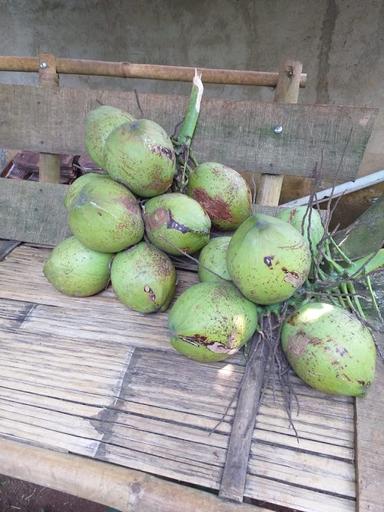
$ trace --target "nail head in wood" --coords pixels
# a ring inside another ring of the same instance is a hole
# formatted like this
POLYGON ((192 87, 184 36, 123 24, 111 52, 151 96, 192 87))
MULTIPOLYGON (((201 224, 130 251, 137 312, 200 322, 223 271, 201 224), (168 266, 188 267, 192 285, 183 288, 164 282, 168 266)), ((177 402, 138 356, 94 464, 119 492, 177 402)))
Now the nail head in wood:
POLYGON ((283 127, 282 125, 278 125, 274 127, 273 126, 273 130, 276 135, 280 135, 283 131, 283 127))

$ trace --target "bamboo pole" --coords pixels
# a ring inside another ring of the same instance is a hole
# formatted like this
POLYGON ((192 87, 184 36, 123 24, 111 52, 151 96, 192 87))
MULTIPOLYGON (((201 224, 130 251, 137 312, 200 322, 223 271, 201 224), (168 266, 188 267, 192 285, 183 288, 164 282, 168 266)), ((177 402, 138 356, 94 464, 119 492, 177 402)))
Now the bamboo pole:
POLYGON ((256 506, 246 505, 240 506, 224 502, 215 495, 169 481, 135 470, 70 454, 63 453, 6 440, 0 438, 0 462, 1 474, 27 481, 73 495, 117 509, 122 512, 194 512, 198 511, 211 512, 269 512, 265 509, 256 506))
POLYGON ((0 71, 5 71, 28 72, 39 72, 39 57, 11 56, 0 56, 0 71))
MULTIPOLYGON (((69 74, 103 76, 150 79, 191 82, 194 75, 194 67, 175 66, 131 63, 127 62, 113 62, 93 60, 56 58, 56 69, 59 74, 69 74)), ((215 69, 209 68, 197 68, 199 72, 203 74, 204 83, 209 83, 235 85, 248 85, 273 87, 277 85, 279 72, 266 72, 246 70, 215 69)), ((40 59, 34 57, 0 56, 0 71, 12 71, 35 72, 39 70, 40 59)), ((307 74, 300 74, 300 87, 305 87, 307 74)))
MULTIPOLYGON (((279 69, 279 77, 275 92, 274 102, 281 103, 297 103, 299 94, 300 82, 300 78, 302 74, 302 65, 299 61, 286 60, 279 69)), ((256 203, 267 206, 278 206, 284 175, 276 175, 262 174, 258 193, 256 203)), ((283 136, 285 127, 277 125, 276 127, 273 127, 276 137, 283 136)))
MULTIPOLYGON (((59 88, 59 78, 56 69, 55 57, 53 55, 46 53, 42 53, 39 57, 39 83, 42 87, 55 88, 59 88)), ((51 183, 60 183, 60 156, 46 153, 40 153, 39 160, 39 181, 51 183)))

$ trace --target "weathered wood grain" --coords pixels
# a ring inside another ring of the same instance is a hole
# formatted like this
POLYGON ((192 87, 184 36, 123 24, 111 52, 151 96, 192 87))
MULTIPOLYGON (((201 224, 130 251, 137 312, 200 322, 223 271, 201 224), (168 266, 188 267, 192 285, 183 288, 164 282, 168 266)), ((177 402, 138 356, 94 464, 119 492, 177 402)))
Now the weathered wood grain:
MULTIPOLYGON (((344 161, 339 173, 339 179, 349 179, 355 177, 372 129, 378 109, 324 105, 283 105, 241 101, 220 100, 204 98, 200 118, 194 141, 194 149, 199 161, 220 161, 235 168, 275 174, 310 176, 316 164, 323 154, 322 176, 334 176, 344 149, 346 148, 344 161), (282 134, 276 135, 273 130, 273 126, 283 126, 282 134)), ((131 92, 61 88, 57 90, 48 90, 32 86, 0 85, 0 101, 2 105, 0 116, 0 144, 4 147, 42 152, 79 154, 84 152, 84 118, 87 112, 100 104, 108 104, 128 110, 136 117, 142 117, 135 94, 131 92)), ((159 123, 171 134, 181 119, 187 102, 187 97, 144 94, 139 94, 140 104, 146 118, 150 118, 159 123)))
POLYGON ((0 238, 29 242, 54 245, 70 234, 67 224, 67 215, 63 203, 64 196, 67 189, 66 185, 33 182, 0 178, 0 238))
POLYGON ((223 474, 220 485, 219 497, 242 503, 243 499, 250 451, 257 413, 260 405, 260 398, 263 387, 265 368, 267 363, 269 351, 269 347, 267 343, 260 344, 260 338, 256 335, 252 341, 249 357, 247 361, 244 376, 238 398, 236 410, 234 415, 223 474))
POLYGON ((377 363, 376 377, 366 397, 356 399, 356 452, 357 474, 357 490, 358 512, 381 512, 383 508, 384 470, 383 466, 384 454, 384 433, 383 429, 384 419, 384 398, 383 394, 384 380, 384 363, 379 359, 377 363))
POLYGON ((255 447, 254 455, 250 457, 248 470, 251 475, 276 478, 277 472, 277 467, 280 474, 279 479, 291 484, 311 488, 352 498, 355 498, 355 473, 353 465, 345 461, 321 457, 317 454, 309 454, 299 450, 295 450, 291 448, 279 447, 279 459, 273 458, 276 454, 276 447, 267 444, 261 443, 255 447))
MULTIPOLYGON (((228 433, 221 431, 210 433, 235 388, 236 381, 231 380, 233 373, 220 371, 229 364, 207 366, 189 362, 177 354, 166 356, 164 352, 148 350, 136 351, 131 358, 128 378, 123 378, 118 395, 113 391, 108 364, 101 364, 110 343, 93 346, 94 360, 86 360, 92 351, 88 344, 69 338, 63 338, 56 358, 52 353, 56 348, 54 341, 47 338, 42 348, 36 343, 22 343, 19 334, 8 340, 8 348, 18 346, 17 354, 4 352, 2 334, 0 330, 0 351, 3 359, 0 386, 0 435, 12 435, 30 443, 41 443, 53 449, 58 448, 147 471, 183 481, 217 488, 224 459, 228 433), (180 413, 169 417, 173 410, 185 407, 187 418, 180 413), (152 395, 157 408, 145 408, 152 395), (3 388, 8 366, 10 382, 3 388), (97 376, 100 383, 105 380, 105 390, 95 383, 97 376), (15 384, 24 385, 24 390, 14 390, 15 384), (67 344, 67 354, 60 348, 67 344), (145 409, 135 409, 140 403, 145 409), (92 401, 96 394, 98 402, 92 401), (183 381, 177 378, 182 373, 183 381), (75 345, 78 361, 74 354, 75 345)), ((323 453, 309 455, 303 447, 288 449, 267 442, 257 446, 256 457, 261 457, 261 467, 257 459, 251 461, 249 479, 261 472, 264 477, 259 492, 271 493, 270 487, 288 464, 290 468, 286 481, 297 482, 301 480, 311 487, 296 503, 297 508, 305 507, 305 500, 315 503, 319 498, 317 486, 321 487, 322 503, 331 506, 334 500, 327 492, 333 493, 336 483, 342 492, 349 492, 353 466, 351 462, 334 462, 333 457, 325 458, 323 453), (329 465, 332 469, 332 479, 329 475, 329 465), (280 450, 282 466, 278 463, 280 450), (301 475, 304 468, 309 475, 301 475)), ((114 354, 115 371, 119 372, 119 355, 110 348, 110 357, 114 354)), ((306 415, 306 404, 301 414, 306 415)))
MULTIPOLYGON (((39 183, 30 181, 13 180, 0 178, 0 238, 53 246, 71 234, 67 224, 67 214, 63 202, 68 186, 60 184, 39 183)), ((260 213, 275 215, 278 208, 256 205, 254 211, 260 213)), ((191 268, 191 264, 187 262, 184 267, 191 268)), ((0 242, 0 259, 1 257, 1 240, 0 242)))
POLYGON ((251 476, 247 479, 246 495, 252 495, 255 499, 265 501, 267 503, 274 503, 289 510, 290 509, 303 512, 314 512, 315 510, 319 512, 356 512, 356 504, 355 500, 351 500, 337 495, 330 495, 310 492, 306 489, 299 486, 287 484, 283 481, 277 481, 269 480, 267 488, 265 485, 265 477, 251 476))
POLYGON ((1 261, 16 247, 21 243, 20 241, 12 240, 8 240, 0 239, 0 261, 1 261))
MULTIPOLYGON (((0 438, 11 438, 27 444, 74 453, 216 490, 220 484, 236 402, 232 404, 223 422, 217 425, 233 396, 243 375, 245 362, 241 354, 221 363, 202 365, 182 357, 169 346, 165 315, 143 316, 128 310, 115 299, 110 289, 95 297, 76 299, 59 294, 44 279, 40 269, 50 251, 22 245, 14 250, 0 265, 0 438)), ((316 512, 335 510, 345 512, 355 510, 354 494, 353 405, 351 400, 343 397, 329 397, 306 386, 297 378, 292 378, 300 403, 300 415, 293 418, 301 440, 298 445, 283 409, 281 393, 276 389, 274 402, 272 389, 266 389, 253 436, 246 483, 246 496, 279 504, 286 504, 297 510, 316 512)), ((197 279, 193 272, 179 272, 180 291, 197 279)), ((8 460, 8 469, 14 463, 8 460)))

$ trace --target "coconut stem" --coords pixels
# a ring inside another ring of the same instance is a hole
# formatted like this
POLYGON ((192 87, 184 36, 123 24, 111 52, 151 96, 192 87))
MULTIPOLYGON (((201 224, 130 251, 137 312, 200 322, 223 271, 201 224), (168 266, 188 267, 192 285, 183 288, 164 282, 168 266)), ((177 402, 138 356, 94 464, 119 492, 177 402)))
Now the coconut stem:
POLYGON ((195 68, 195 76, 194 74, 192 89, 189 100, 186 113, 177 137, 177 143, 181 145, 186 145, 190 146, 193 138, 200 111, 200 106, 204 88, 201 78, 201 74, 198 74, 195 68))
POLYGON ((334 237, 330 236, 329 239, 332 245, 342 258, 347 264, 352 265, 353 263, 348 256, 344 253, 340 247, 333 238, 334 237))
POLYGON ((173 187, 174 191, 184 192, 188 182, 189 173, 194 166, 198 165, 191 153, 191 145, 198 120, 200 111, 200 106, 204 88, 200 75, 195 69, 195 75, 193 79, 193 84, 186 112, 177 136, 173 137, 172 141, 175 148, 177 168, 177 173, 173 187))
POLYGON ((374 289, 373 289, 371 280, 369 276, 366 276, 366 279, 365 279, 367 287, 371 297, 374 308, 381 322, 383 321, 383 317, 382 317, 380 309, 377 302, 377 298, 374 289))

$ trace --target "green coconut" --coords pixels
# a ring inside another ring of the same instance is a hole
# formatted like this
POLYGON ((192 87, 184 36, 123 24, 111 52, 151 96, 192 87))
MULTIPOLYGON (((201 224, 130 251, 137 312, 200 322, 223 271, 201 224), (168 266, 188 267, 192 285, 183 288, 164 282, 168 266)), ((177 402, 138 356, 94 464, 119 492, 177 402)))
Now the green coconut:
POLYGON ((362 396, 373 380, 375 372, 376 352, 375 344, 370 332, 354 315, 342 308, 327 303, 308 303, 303 306, 287 319, 283 325, 281 337, 282 347, 290 364, 298 376, 311 387, 327 393, 351 396, 362 396))
POLYGON ((294 293, 307 279, 311 264, 311 257, 308 244, 301 234, 292 226, 281 220, 267 215, 255 214, 247 219, 236 231, 232 237, 227 252, 227 268, 232 279, 235 284, 247 298, 258 304, 267 305, 281 302, 291 297, 294 293))
POLYGON ((202 362, 211 362, 223 360, 240 349, 253 335, 257 327, 258 318, 256 305, 244 298, 238 290, 230 283, 205 282, 194 285, 186 290, 176 301, 171 310, 168 317, 168 324, 171 334, 171 344, 179 352, 195 360, 202 362))
POLYGON ((105 167, 104 156, 104 146, 107 138, 113 130, 122 124, 136 120, 132 115, 117 108, 111 106, 103 105, 89 112, 86 117, 85 122, 85 146, 88 154, 96 164, 103 168, 105 167))
POLYGON ((105 289, 108 284, 110 277, 110 268, 112 259, 112 255, 94 251, 84 246, 74 237, 70 237, 57 245, 51 253, 43 268, 43 273, 50 283, 59 291, 70 296, 84 297, 94 295, 105 289))
POLYGON ((118 252, 137 243, 143 238, 144 226, 141 214, 141 210, 135 197, 127 188, 106 176, 99 176, 96 178, 84 180, 82 184, 77 184, 82 178, 74 182, 69 188, 65 201, 68 211, 68 220, 71 231, 86 247, 97 251, 111 253, 118 252))
POLYGON ((298 207, 282 209, 276 214, 278 218, 287 222, 297 229, 311 245, 312 252, 316 252, 317 246, 324 236, 324 229, 320 214, 316 209, 312 208, 308 211, 307 206, 298 206, 298 207))
POLYGON ((152 245, 145 242, 142 242, 137 245, 126 250, 120 253, 114 258, 112 266, 111 275, 112 286, 117 296, 122 303, 134 310, 143 313, 151 313, 157 311, 165 311, 168 307, 170 302, 174 296, 176 284, 176 271, 169 257, 152 245))
POLYGON ((231 168, 219 163, 211 162, 207 162, 197 166, 190 174, 188 183, 187 194, 199 202, 210 217, 213 225, 217 228, 223 230, 231 230, 235 229, 247 218, 252 214, 252 199, 251 192, 246 181, 239 173, 231 168))
POLYGON ((226 254, 231 237, 227 236, 212 238, 209 242, 201 251, 199 258, 198 274, 200 281, 204 282, 208 281, 223 282, 223 280, 232 281, 228 271, 226 261, 226 254))
POLYGON ((64 198, 64 205, 68 211, 80 193, 81 189, 87 183, 96 180, 101 177, 105 177, 106 176, 101 174, 95 173, 88 173, 81 176, 74 181, 68 189, 66 194, 64 198))
POLYGON ((130 123, 126 123, 113 130, 105 142, 105 167, 111 177, 124 184, 136 194, 142 197, 152 197, 163 193, 168 190, 172 183, 176 171, 175 162, 175 152, 171 141, 164 129, 153 121, 142 119, 130 123))
POLYGON ((194 253, 200 249, 208 243, 210 235, 211 222, 209 217, 197 201, 181 193, 169 193, 150 199, 145 203, 144 212, 144 219, 146 232, 149 239, 154 245, 170 254, 179 255, 183 252, 188 253, 194 253))

